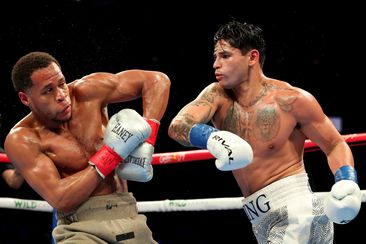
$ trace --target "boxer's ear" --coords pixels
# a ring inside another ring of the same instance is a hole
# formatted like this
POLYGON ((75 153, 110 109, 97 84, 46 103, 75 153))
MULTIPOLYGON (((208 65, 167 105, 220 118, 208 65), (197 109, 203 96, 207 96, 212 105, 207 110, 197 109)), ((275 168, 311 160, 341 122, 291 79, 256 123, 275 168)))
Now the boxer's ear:
POLYGON ((26 93, 21 91, 19 93, 18 91, 18 96, 20 100, 24 105, 29 106, 30 104, 30 102, 26 93))
POLYGON ((254 49, 253 49, 248 52, 249 60, 250 64, 255 64, 253 63, 259 62, 259 54, 258 50, 254 49))

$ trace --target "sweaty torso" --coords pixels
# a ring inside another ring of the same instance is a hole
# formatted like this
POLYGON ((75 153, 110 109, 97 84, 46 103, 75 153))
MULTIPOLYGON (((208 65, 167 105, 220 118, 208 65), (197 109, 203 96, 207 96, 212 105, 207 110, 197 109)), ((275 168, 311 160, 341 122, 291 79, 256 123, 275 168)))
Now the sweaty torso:
MULTIPOLYGON (((33 129, 39 139, 41 151, 45 154, 53 161, 59 172, 61 178, 65 178, 87 167, 89 158, 99 149, 103 142, 104 130, 108 120, 107 108, 102 106, 96 101, 79 102, 72 95, 72 119, 64 126, 56 130, 50 130, 41 126, 35 126, 31 117, 25 120, 20 126, 34 127, 33 129)), ((99 195, 108 194, 116 190, 116 182, 111 174, 103 180, 95 190, 92 195, 99 195)))
POLYGON ((245 168, 233 171, 234 176, 244 196, 248 196, 256 191, 273 182, 284 177, 297 173, 305 171, 302 159, 305 137, 298 128, 302 125, 298 125, 292 113, 294 104, 298 95, 298 91, 292 88, 285 83, 274 81, 268 81, 263 87, 259 96, 248 106, 244 106, 229 94, 225 98, 223 104, 216 113, 213 120, 215 126, 220 129, 230 131, 244 138, 253 147, 254 157, 253 162, 245 168))

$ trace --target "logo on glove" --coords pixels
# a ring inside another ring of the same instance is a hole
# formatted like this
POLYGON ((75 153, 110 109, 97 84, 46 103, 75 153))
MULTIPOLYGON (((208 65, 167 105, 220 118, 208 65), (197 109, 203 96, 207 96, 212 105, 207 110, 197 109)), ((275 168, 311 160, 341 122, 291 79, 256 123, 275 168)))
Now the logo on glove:
POLYGON ((139 166, 144 167, 147 159, 146 157, 135 157, 131 155, 130 155, 126 158, 125 163, 131 163, 139 166))
POLYGON ((231 148, 230 150, 230 145, 225 144, 226 141, 224 139, 217 135, 215 135, 211 138, 213 139, 220 142, 221 140, 221 143, 227 151, 228 153, 229 165, 230 163, 230 161, 235 159, 232 156, 231 158, 232 152, 231 148))
POLYGON ((125 129, 125 128, 122 127, 120 123, 117 123, 112 130, 112 132, 116 134, 118 136, 125 142, 127 142, 128 139, 133 136, 133 134, 125 129))

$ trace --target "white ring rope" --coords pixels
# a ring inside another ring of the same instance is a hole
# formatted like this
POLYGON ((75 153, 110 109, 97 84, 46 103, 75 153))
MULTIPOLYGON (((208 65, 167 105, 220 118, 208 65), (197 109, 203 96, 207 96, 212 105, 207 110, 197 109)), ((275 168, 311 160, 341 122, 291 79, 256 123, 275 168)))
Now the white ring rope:
MULTIPOLYGON (((183 211, 194 211, 217 210, 241 209, 243 197, 234 197, 232 198, 216 198, 194 199, 184 199, 153 201, 147 201, 137 202, 137 207, 140 212, 160 212, 183 211)), ((153 155, 153 165, 158 164, 175 163, 210 159, 214 157, 206 150, 193 150, 189 151, 164 153, 158 153, 153 155)), ((45 201, 39 200, 30 200, 15 198, 0 198, 0 208, 5 208, 29 210, 48 212, 52 212, 53 208, 45 201)), ((366 145, 366 133, 355 134, 343 135, 346 142, 352 145, 366 145)), ((309 151, 315 150, 316 144, 307 139, 303 147, 309 151)), ((0 152, 0 162, 11 162, 5 154, 0 152)), ((366 202, 366 190, 361 190, 362 196, 362 202, 366 202)), ((317 192, 313 194, 323 197, 327 192, 317 192)))
MULTIPOLYGON (((139 212, 161 212, 184 211, 197 211, 220 210, 229 210, 240 209, 243 207, 242 200, 245 198, 241 197, 230 197, 228 198, 215 198, 193 199, 184 199, 152 201, 143 201, 137 202, 137 207, 139 212)), ((0 198, 0 207, 3 208, 19 209, 36 211, 51 212, 54 210, 46 201, 38 200, 30 200, 15 198, 0 198)), ((362 202, 366 202, 366 190, 361 190, 362 196, 362 202)), ((327 192, 317 192, 315 193, 318 197, 323 198, 327 192)))
POLYGON ((0 207, 2 208, 19 209, 37 211, 48 212, 52 212, 53 210, 52 206, 47 203, 46 201, 38 200, 31 200, 15 198, 0 198, 0 207))

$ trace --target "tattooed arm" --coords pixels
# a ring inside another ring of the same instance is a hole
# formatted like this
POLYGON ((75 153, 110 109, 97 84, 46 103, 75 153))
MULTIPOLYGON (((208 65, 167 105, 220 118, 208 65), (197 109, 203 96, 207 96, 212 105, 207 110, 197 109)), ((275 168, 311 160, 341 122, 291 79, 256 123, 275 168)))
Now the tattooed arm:
POLYGON ((169 136, 184 146, 192 146, 208 150, 216 159, 215 164, 218 169, 224 171, 230 171, 245 167, 252 162, 253 156, 253 152, 251 146, 244 140, 238 136, 228 131, 218 130, 217 128, 207 125, 207 124, 224 104, 224 98, 227 97, 223 89, 216 84, 212 84, 207 87, 200 93, 196 99, 184 107, 172 121, 169 130, 169 136))
POLYGON ((219 101, 220 93, 218 90, 217 84, 213 83, 208 86, 192 101, 182 108, 179 112, 173 119, 169 127, 168 133, 170 137, 185 146, 191 146, 188 137, 191 128, 194 124, 201 123, 207 123, 211 120, 219 106, 219 101))

